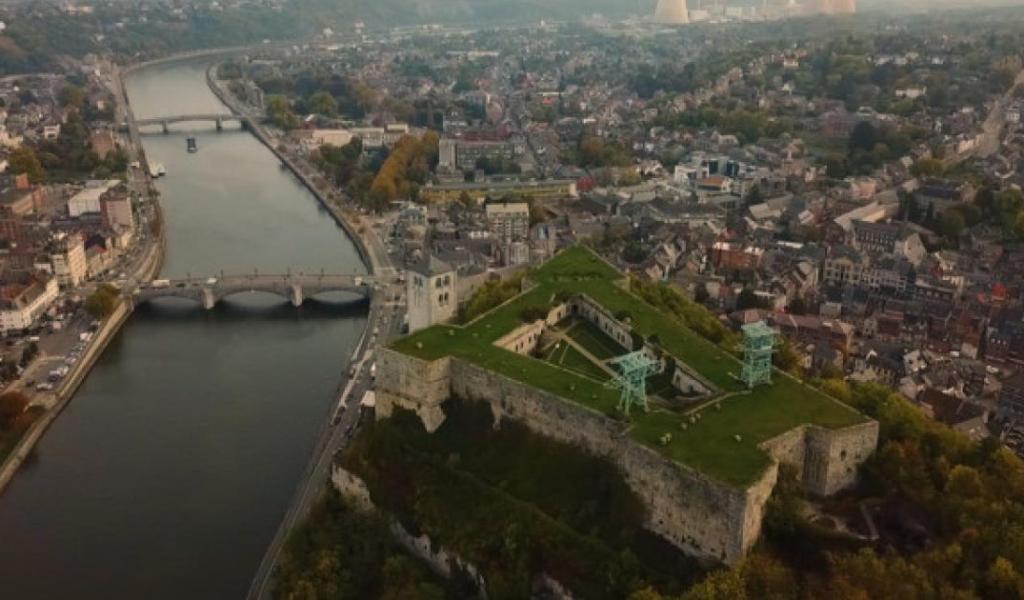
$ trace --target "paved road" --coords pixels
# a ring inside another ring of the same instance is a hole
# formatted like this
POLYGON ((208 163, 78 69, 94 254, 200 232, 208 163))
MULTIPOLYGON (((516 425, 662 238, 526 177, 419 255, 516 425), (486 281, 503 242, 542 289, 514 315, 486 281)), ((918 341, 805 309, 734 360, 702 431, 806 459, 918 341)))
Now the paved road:
POLYGON ((1004 95, 997 99, 993 108, 983 124, 982 134, 975 152, 979 157, 986 158, 998 152, 1001 146, 1001 134, 1006 124, 1006 109, 1012 100, 1014 91, 1018 85, 1024 84, 1024 69, 1015 78, 1014 83, 1004 95))

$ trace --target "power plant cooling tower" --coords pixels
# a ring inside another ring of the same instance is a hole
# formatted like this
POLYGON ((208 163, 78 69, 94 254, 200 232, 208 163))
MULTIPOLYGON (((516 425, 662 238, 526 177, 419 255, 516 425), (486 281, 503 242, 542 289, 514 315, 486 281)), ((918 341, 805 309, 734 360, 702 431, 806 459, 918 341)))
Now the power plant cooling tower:
POLYGON ((820 0, 817 4, 817 12, 828 14, 852 14, 856 13, 856 0, 820 0))
POLYGON ((658 0, 655 11, 655 19, 658 23, 675 25, 686 24, 689 22, 686 0, 658 0))

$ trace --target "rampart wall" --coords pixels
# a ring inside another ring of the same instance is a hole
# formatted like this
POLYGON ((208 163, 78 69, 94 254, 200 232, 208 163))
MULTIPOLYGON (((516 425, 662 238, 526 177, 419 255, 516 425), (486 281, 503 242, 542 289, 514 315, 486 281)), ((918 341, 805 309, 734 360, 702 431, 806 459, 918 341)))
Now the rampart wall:
POLYGON ((765 506, 778 477, 778 462, 796 465, 807 490, 818 495, 829 495, 855 482, 858 465, 870 455, 877 441, 878 425, 873 421, 836 431, 814 426, 797 427, 761 445, 775 460, 755 482, 743 489, 729 485, 676 462, 628 437, 627 424, 550 393, 538 389, 460 359, 450 358, 426 361, 384 348, 378 356, 377 418, 388 418, 396 407, 415 411, 431 433, 444 422, 443 403, 449 396, 489 404, 497 428, 503 418, 511 418, 539 434, 574 445, 616 464, 647 510, 646 527, 690 554, 735 565, 759 538, 765 506))

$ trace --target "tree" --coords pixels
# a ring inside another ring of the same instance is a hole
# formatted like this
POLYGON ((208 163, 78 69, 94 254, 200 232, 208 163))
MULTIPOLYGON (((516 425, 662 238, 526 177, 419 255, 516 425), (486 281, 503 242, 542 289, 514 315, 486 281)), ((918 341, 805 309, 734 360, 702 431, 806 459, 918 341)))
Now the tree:
POLYGON ((29 179, 33 183, 41 183, 45 178, 45 172, 34 150, 27 146, 21 146, 10 153, 8 160, 8 167, 10 172, 14 174, 27 174, 29 179))
POLYGON ((30 401, 27 395, 19 391, 8 391, 0 395, 0 428, 9 429, 15 421, 27 408, 30 401))
POLYGON ((955 242, 959 237, 966 225, 963 215, 957 210, 950 209, 943 212, 940 218, 939 225, 939 231, 944 236, 951 241, 955 242))
POLYGON ((747 206, 757 205, 763 202, 763 196, 758 185, 755 184, 751 187, 744 200, 744 204, 747 206))
POLYGON ((299 119, 294 113, 286 97, 279 95, 267 96, 267 110, 274 125, 287 131, 299 127, 299 119))
POLYGON ((841 179, 847 177, 849 174, 849 165, 846 157, 839 155, 832 155, 825 159, 826 176, 835 179, 841 179))
POLYGON ((626 245, 623 251, 622 256, 624 261, 634 264, 640 263, 647 259, 648 254, 645 250, 642 244, 636 241, 629 241, 626 245))
POLYGON ((869 122, 865 121, 860 121, 852 130, 849 140, 848 145, 851 152, 858 150, 869 152, 873 150, 879 141, 879 136, 877 128, 869 122))
POLYGON ((312 94, 306 103, 310 111, 325 116, 333 116, 337 114, 338 105, 336 100, 329 92, 322 90, 312 94))
POLYGON ((684 596, 684 600, 744 600, 748 598, 741 572, 737 569, 724 569, 711 574, 702 582, 694 587, 684 596))
POLYGON ((58 101, 61 106, 79 109, 84 106, 86 97, 83 89, 77 86, 71 85, 67 85, 60 89, 58 93, 58 101))
POLYGON ((917 177, 923 177, 940 176, 944 171, 944 166, 942 161, 932 158, 922 158, 915 162, 911 168, 911 174, 917 177))
POLYGON ((797 376, 802 375, 802 370, 800 364, 800 355, 792 342, 786 336, 780 336, 781 342, 778 347, 777 351, 773 356, 773 361, 776 367, 781 370, 797 376))
POLYGON ((95 318, 104 318, 110 315, 116 307, 119 300, 119 293, 117 289, 107 284, 103 284, 93 293, 86 299, 85 306, 86 310, 95 318))
POLYGON ((35 342, 30 342, 23 351, 20 360, 21 367, 24 367, 31 363, 39 353, 39 345, 35 342))
POLYGON ((744 310, 756 308, 762 308, 762 303, 752 289, 748 288, 744 288, 737 298, 736 306, 736 310, 744 310))

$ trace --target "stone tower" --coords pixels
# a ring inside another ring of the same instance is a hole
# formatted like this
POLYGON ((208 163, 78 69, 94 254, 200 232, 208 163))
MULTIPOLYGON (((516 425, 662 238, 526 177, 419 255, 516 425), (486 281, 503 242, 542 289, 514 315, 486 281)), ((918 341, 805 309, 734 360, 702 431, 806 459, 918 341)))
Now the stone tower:
POLYGON ((686 0, 658 0, 655 11, 654 17, 656 22, 664 24, 680 25, 689 23, 689 18, 686 0))
POLYGON ((437 323, 446 322, 455 316, 458 304, 456 291, 457 273, 453 267, 429 254, 425 259, 408 270, 406 276, 409 325, 409 332, 411 333, 437 323))

